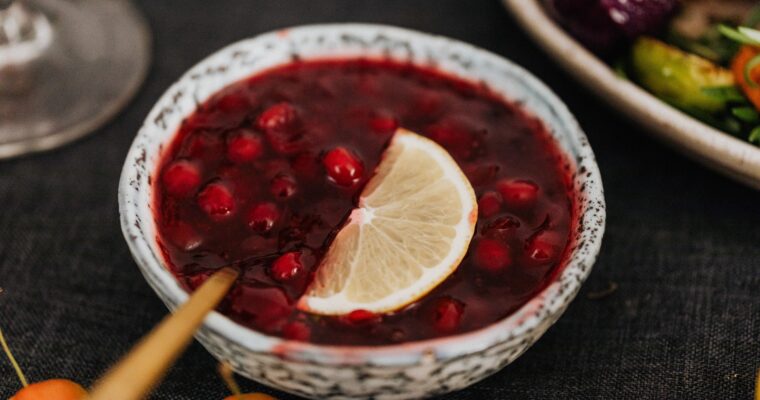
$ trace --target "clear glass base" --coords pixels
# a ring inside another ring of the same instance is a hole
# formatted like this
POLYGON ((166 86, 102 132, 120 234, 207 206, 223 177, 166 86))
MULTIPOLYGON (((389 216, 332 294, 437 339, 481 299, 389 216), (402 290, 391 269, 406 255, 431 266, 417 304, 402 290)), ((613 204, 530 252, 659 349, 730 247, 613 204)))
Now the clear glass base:
MULTIPOLYGON (((17 62, 6 56, 0 62, 0 159, 56 147, 86 135, 101 126, 125 106, 145 79, 150 59, 150 37, 147 24, 131 3, 125 0, 99 0, 77 1, 51 0, 29 0, 22 3, 30 10, 39 14, 31 19, 42 26, 49 24, 49 42, 36 57, 19 57, 17 62)), ((0 44, 0 53, 22 49, 25 44, 29 50, 29 43, 0 44)))

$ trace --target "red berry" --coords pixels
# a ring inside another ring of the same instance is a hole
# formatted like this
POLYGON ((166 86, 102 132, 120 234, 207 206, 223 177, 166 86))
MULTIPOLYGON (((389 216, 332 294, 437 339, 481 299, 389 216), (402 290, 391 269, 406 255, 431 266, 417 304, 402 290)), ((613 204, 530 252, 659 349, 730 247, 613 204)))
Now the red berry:
POLYGON ((270 191, 276 198, 281 199, 286 199, 294 195, 297 191, 297 187, 295 179, 287 175, 281 174, 274 177, 270 183, 270 191))
POLYGON ((214 218, 218 218, 227 216, 233 213, 235 209, 235 201, 231 192, 225 185, 219 182, 213 182, 209 184, 199 193, 197 198, 198 204, 206 214, 214 218))
POLYGON ((470 164, 464 166, 463 170, 471 184, 475 187, 486 185, 491 182, 494 177, 498 174, 500 167, 494 164, 479 164, 470 164))
POLYGON ((336 147, 328 152, 323 159, 323 164, 330 178, 339 185, 344 186, 351 186, 361 179, 363 172, 363 165, 357 157, 344 147, 336 147))
POLYGON ((531 262, 538 265, 547 264, 556 261, 565 242, 565 240, 556 233, 551 231, 543 231, 531 237, 527 242, 525 252, 526 255, 531 262))
POLYGON ((508 247, 496 240, 485 238, 487 239, 481 239, 475 250, 475 260, 478 266, 488 271, 495 272, 502 270, 512 264, 512 261, 508 247))
POLYGON ((429 126, 426 131, 431 139, 435 141, 448 150, 451 154, 457 158, 469 158, 472 154, 476 143, 468 130, 457 123, 449 121, 445 121, 429 126))
POLYGON ((372 312, 365 310, 361 309, 357 309, 344 316, 342 319, 350 324, 358 325, 379 323, 382 319, 382 316, 372 312))
POLYGON ((281 282, 288 281, 292 279, 300 273, 304 269, 300 259, 301 254, 298 252, 288 252, 276 259, 272 265, 271 270, 271 274, 274 279, 281 282))
POLYGON ((308 325, 302 322, 296 321, 285 324, 282 330, 282 334, 284 338, 292 340, 301 341, 309 341, 311 335, 311 331, 308 325))
POLYGON ((280 130, 291 124, 296 118, 297 114, 295 108, 287 102, 283 102, 272 105, 260 114, 257 120, 257 125, 266 132, 280 130))
POLYGON ((515 230, 520 227, 520 221, 511 216, 503 216, 497 218, 483 227, 481 231, 483 235, 487 236, 490 238, 497 238, 503 240, 505 240, 514 233, 515 230))
POLYGON ((163 181, 168 194, 179 197, 184 197, 192 193, 198 186, 201 180, 200 171, 192 162, 185 160, 178 160, 173 162, 164 170, 163 177, 163 181))
POLYGON ((459 327, 464 311, 464 304, 457 300, 448 297, 440 300, 436 306, 434 314, 434 327, 440 332, 453 332, 459 327))
POLYGON ((179 222, 175 225, 167 228, 166 235, 170 242, 184 251, 191 251, 196 249, 202 244, 203 240, 201 236, 197 232, 190 224, 183 222, 179 222))
POLYGON ((215 106, 217 110, 226 113, 240 111, 244 110, 249 107, 248 101, 243 95, 239 94, 230 94, 223 97, 216 102, 215 106))
POLYGON ((398 127, 398 121, 394 117, 388 116, 382 115, 384 116, 377 116, 373 117, 370 121, 370 125, 372 129, 375 133, 382 134, 386 134, 393 133, 398 127))
POLYGON ((539 187, 534 182, 527 180, 502 180, 497 184, 497 188, 501 194, 504 201, 509 207, 522 208, 526 208, 534 205, 538 197, 539 187))
POLYGON ((502 202, 501 196, 497 192, 491 191, 487 191, 482 195, 478 201, 478 208, 480 215, 487 218, 494 215, 500 211, 502 202))
POLYGON ((268 326, 286 317, 291 313, 292 309, 288 302, 287 297, 281 289, 275 287, 263 288, 244 286, 239 286, 233 293, 231 297, 230 310, 237 314, 253 318, 261 326, 268 326))
POLYGON ((280 217, 280 213, 278 207, 272 203, 259 203, 250 209, 247 216, 247 220, 248 226, 254 230, 262 233, 270 231, 276 223, 280 217))
POLYGON ((230 160, 236 163, 243 163, 252 161, 262 155, 263 151, 263 143, 261 137, 252 131, 245 129, 246 130, 241 130, 230 136, 227 146, 227 155, 230 160))

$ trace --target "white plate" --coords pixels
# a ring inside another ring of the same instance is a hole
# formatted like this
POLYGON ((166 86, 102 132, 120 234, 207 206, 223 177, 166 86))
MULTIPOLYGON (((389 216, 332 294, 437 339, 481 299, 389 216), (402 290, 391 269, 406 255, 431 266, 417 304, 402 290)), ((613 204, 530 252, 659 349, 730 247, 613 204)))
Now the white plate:
POLYGON ((657 137, 663 139, 673 147, 703 164, 741 182, 760 189, 760 148, 707 125, 663 102, 633 83, 618 77, 610 67, 586 49, 545 13, 538 0, 501 0, 525 31, 561 66, 608 103, 640 124, 657 137))

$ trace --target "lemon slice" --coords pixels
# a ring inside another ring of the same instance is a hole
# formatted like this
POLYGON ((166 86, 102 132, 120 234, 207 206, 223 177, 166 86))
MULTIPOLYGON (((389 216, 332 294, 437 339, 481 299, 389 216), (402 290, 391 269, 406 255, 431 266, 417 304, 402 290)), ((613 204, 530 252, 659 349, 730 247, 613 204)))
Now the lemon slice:
POLYGON ((477 217, 477 204, 474 192, 467 178, 447 151, 431 140, 400 128, 395 134, 375 173, 361 194, 358 207, 353 210, 346 225, 339 231, 318 268, 312 283, 299 302, 299 309, 323 315, 338 315, 361 309, 377 313, 394 311, 420 298, 437 286, 457 268, 466 252, 472 237, 477 217))

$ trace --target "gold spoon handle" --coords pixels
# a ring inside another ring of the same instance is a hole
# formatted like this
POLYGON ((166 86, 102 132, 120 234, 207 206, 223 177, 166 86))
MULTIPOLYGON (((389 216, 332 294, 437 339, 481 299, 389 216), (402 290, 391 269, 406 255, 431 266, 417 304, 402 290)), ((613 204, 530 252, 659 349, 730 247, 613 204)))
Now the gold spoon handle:
POLYGON ((166 371, 190 342, 195 332, 209 312, 214 309, 228 291, 239 275, 238 271, 232 268, 225 267, 212 275, 173 315, 168 316, 134 347, 132 351, 106 373, 94 386, 88 398, 90 400, 135 400, 142 399, 164 375, 166 371))

